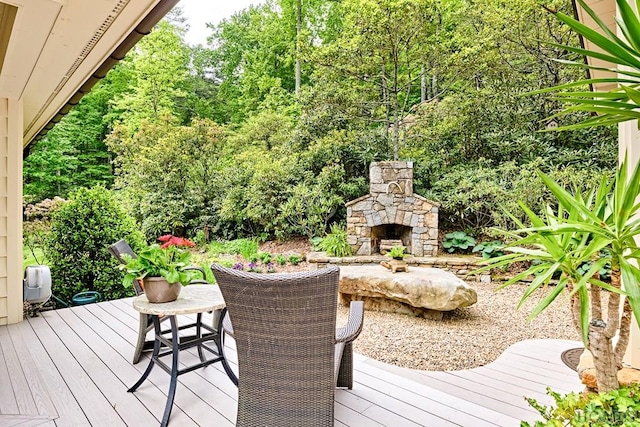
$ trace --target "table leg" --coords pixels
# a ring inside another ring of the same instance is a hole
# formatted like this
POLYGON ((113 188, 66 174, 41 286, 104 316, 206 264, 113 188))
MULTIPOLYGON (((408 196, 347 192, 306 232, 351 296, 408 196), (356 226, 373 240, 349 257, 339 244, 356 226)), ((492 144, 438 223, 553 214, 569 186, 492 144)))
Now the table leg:
POLYGON ((167 397, 167 401, 163 417, 160 426, 165 427, 167 426, 172 409, 177 384, 179 352, 179 345, 178 328, 176 318, 176 316, 169 316, 169 320, 171 325, 172 345, 172 364, 170 385, 167 397))
POLYGON ((154 326, 154 332, 155 336, 153 350, 149 363, 145 371, 141 377, 132 387, 127 390, 129 392, 134 392, 146 379, 150 373, 155 363, 156 358, 159 352, 161 345, 159 338, 161 334, 161 330, 159 318, 156 314, 151 316, 154 326))
MULTIPOLYGON (((197 315, 196 326, 196 336, 199 341, 202 337, 202 329, 201 325, 202 319, 202 313, 198 313, 197 315)), ((204 363, 206 360, 202 347, 202 343, 200 343, 197 347, 198 354, 200 359, 200 361, 204 363)))

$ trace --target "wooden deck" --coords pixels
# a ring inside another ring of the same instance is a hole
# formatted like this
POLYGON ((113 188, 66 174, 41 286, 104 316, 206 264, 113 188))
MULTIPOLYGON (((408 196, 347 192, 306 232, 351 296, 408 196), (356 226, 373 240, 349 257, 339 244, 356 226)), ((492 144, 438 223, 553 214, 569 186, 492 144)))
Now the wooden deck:
MULTIPOLYGON (((169 376, 159 368, 153 370, 148 380, 133 394, 125 390, 137 380, 146 366, 146 357, 135 366, 130 363, 137 332, 137 314, 131 307, 131 299, 125 299, 43 313, 19 324, 0 327, 0 426, 158 426, 164 408, 169 376)), ((395 367, 356 354, 354 390, 337 390, 335 401, 335 426, 392 426, 396 427, 415 426, 519 426, 520 420, 536 420, 538 415, 524 401, 523 396, 534 397, 545 402, 551 401, 544 393, 547 385, 561 392, 582 389, 576 374, 560 361, 560 352, 580 344, 572 341, 535 340, 521 342, 511 347, 493 364, 471 370, 452 372, 426 372, 395 367)), ((170 426, 233 426, 235 421, 237 390, 218 365, 214 365, 180 376, 170 426)), ((189 363, 197 360, 195 352, 181 353, 181 362, 189 363)))

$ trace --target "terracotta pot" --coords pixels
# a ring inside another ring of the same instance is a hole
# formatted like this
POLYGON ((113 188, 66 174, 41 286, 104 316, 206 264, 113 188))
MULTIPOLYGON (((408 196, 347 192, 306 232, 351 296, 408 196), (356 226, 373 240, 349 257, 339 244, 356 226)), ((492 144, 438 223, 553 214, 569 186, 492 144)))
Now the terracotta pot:
POLYGON ((149 302, 156 303, 170 302, 176 300, 182 288, 182 284, 178 282, 178 283, 169 284, 166 279, 159 277, 147 277, 143 279, 145 296, 146 295, 149 302))

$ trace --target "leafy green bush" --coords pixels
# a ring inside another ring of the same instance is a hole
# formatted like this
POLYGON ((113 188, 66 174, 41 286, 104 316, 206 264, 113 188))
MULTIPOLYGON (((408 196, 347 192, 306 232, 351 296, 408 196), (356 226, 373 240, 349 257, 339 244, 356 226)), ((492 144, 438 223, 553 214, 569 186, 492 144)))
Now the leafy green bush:
MULTIPOLYGON (((534 398, 526 398, 527 402, 542 415, 545 421, 536 421, 533 427, 550 427, 563 426, 584 427, 602 427, 617 426, 632 427, 637 426, 640 418, 640 384, 634 384, 628 387, 621 388, 605 393, 592 393, 585 395, 573 392, 563 396, 547 387, 547 394, 553 397, 556 407, 549 407, 539 404, 534 398)), ((528 422, 523 421, 520 427, 532 427, 528 422)))
POLYGON ((483 242, 477 245, 472 249, 472 253, 481 253, 482 257, 486 259, 497 257, 504 255, 501 249, 505 246, 503 242, 496 240, 492 241, 483 242))
POLYGON ((289 262, 293 265, 298 265, 304 259, 298 254, 291 254, 288 259, 289 262))
MULTIPOLYGON (((227 258, 223 258, 219 260, 218 259, 217 263, 224 267, 231 268, 234 266, 235 262, 235 260, 227 258)), ((208 270, 210 271, 210 267, 208 270)))
POLYGON ((271 253, 267 252, 258 252, 257 256, 264 265, 271 263, 272 256, 271 253))
POLYGON ((317 236, 310 239, 311 249, 314 251, 321 251, 320 244, 322 242, 323 238, 317 236))
POLYGON ((46 199, 38 203, 26 205, 23 212, 24 217, 23 228, 23 254, 28 251, 26 256, 23 255, 23 267, 29 265, 46 264, 47 261, 44 255, 44 245, 51 226, 51 215, 65 200, 56 196, 54 199, 46 199))
POLYGON ((235 253, 240 254, 243 258, 247 259, 251 259, 257 254, 258 250, 258 244, 255 240, 249 239, 239 239, 234 241, 230 242, 231 253, 235 253))
POLYGON ((278 254, 275 258, 276 263, 281 266, 285 265, 287 261, 286 256, 285 258, 282 254, 278 254))
POLYGON ((352 255, 352 250, 351 246, 347 241, 346 230, 335 223, 331 228, 331 232, 324 238, 320 244, 320 248, 331 256, 343 257, 352 255))
POLYGON ((208 244, 207 251, 214 256, 226 254, 238 254, 248 260, 255 258, 257 261, 258 247, 258 243, 252 239, 237 239, 230 241, 214 241, 208 244))
POLYGON ((445 229, 481 231, 485 233, 487 228, 495 226, 505 229, 517 228, 510 215, 516 215, 518 220, 527 223, 528 219, 518 204, 521 201, 538 213, 542 213, 547 203, 553 203, 551 195, 535 172, 538 169, 544 170, 557 182, 566 187, 577 186, 584 189, 592 187, 602 177, 602 171, 570 165, 556 168, 543 158, 537 158, 522 166, 512 162, 495 165, 486 161, 472 162, 447 168, 441 168, 436 172, 429 171, 427 167, 418 165, 415 172, 416 178, 416 192, 430 199, 441 203, 439 214, 440 228, 445 229), (425 192, 421 187, 429 187, 425 192))
POLYGON ((143 238, 134 222, 116 202, 109 190, 99 186, 91 189, 81 189, 72 194, 69 201, 61 205, 52 215, 51 230, 45 241, 45 250, 52 274, 52 291, 57 297, 69 301, 75 293, 86 291, 99 291, 105 299, 121 298, 132 294, 134 289, 126 289, 122 284, 123 272, 118 268, 119 262, 106 250, 109 245, 121 239, 125 239, 136 249, 142 246, 143 238))
POLYGON ((462 231, 458 231, 446 234, 443 243, 443 247, 450 253, 458 251, 464 252, 475 245, 476 243, 475 239, 466 233, 462 231))

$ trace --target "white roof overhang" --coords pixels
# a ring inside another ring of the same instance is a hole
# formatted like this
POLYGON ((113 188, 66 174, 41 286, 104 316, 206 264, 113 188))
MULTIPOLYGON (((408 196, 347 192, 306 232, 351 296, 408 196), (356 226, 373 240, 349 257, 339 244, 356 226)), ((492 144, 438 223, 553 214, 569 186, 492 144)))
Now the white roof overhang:
MULTIPOLYGON (((596 14, 601 21, 615 34, 617 30, 617 26, 615 21, 616 13, 616 0, 585 0, 585 2, 596 14)), ((599 27, 591 17, 575 2, 574 5, 578 19, 586 25, 597 30, 601 31, 599 27)), ((613 68, 617 67, 613 64, 609 63, 599 59, 587 58, 588 64, 600 67, 613 68)), ((600 83, 593 86, 594 90, 601 91, 607 91, 616 88, 616 83, 600 83)), ((604 78, 612 75, 612 73, 598 70, 589 70, 590 78, 604 78)), ((603 51, 598 47, 586 39, 582 39, 582 43, 585 49, 596 51, 603 51)))
POLYGON ((171 9, 180 0, 0 0, 0 58, 0 98, 22 99, 24 111, 23 147, 27 146, 35 138, 41 136, 66 114, 117 61, 171 9))

